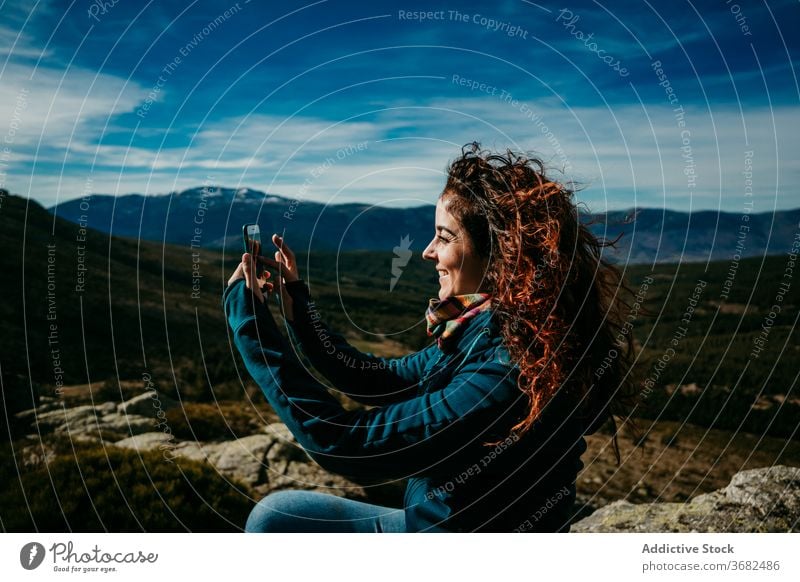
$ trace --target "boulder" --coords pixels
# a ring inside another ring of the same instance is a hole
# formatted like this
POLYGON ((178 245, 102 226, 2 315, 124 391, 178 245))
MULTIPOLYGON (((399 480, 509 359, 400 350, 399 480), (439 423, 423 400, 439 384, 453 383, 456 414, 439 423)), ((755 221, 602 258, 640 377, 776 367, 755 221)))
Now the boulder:
POLYGON ((169 446, 170 441, 174 441, 174 437, 168 433, 160 432, 146 432, 123 439, 114 443, 115 446, 134 450, 141 452, 155 450, 164 447, 169 446))
POLYGON ((365 500, 366 496, 363 488, 338 475, 329 473, 317 465, 296 442, 293 436, 286 426, 278 422, 266 426, 263 433, 219 443, 205 443, 190 441, 175 441, 173 436, 162 432, 147 432, 117 441, 113 445, 142 451, 149 450, 162 450, 169 459, 177 457, 210 463, 221 475, 235 479, 251 487, 256 494, 263 495, 282 489, 294 489, 317 490, 351 498, 365 500))
POLYGON ((363 487, 337 474, 327 472, 308 456, 285 425, 281 423, 271 423, 264 428, 265 432, 273 437, 274 443, 268 450, 266 456, 266 473, 267 482, 264 486, 254 488, 258 493, 266 493, 283 489, 295 489, 314 490, 358 500, 366 500, 367 496, 363 487))
POLYGON ((153 390, 150 390, 115 406, 120 414, 137 415, 155 418, 159 409, 165 411, 180 406, 177 402, 170 398, 153 390))
POLYGON ((699 495, 687 503, 665 503, 633 504, 626 501, 617 501, 599 509, 587 517, 573 524, 571 532, 642 532, 655 533, 678 532, 800 532, 800 468, 783 466, 763 468, 742 471, 734 475, 729 485, 711 493, 699 495))
POLYGON ((70 408, 61 408, 41 413, 38 409, 19 413, 19 419, 33 423, 32 431, 38 434, 57 434, 68 435, 75 439, 99 442, 105 440, 118 440, 126 435, 135 435, 152 431, 156 426, 156 420, 151 417, 116 412, 117 407, 112 401, 95 406, 91 405, 82 405, 70 408))
POLYGON ((40 432, 44 434, 55 432, 67 432, 67 427, 70 430, 82 430, 89 426, 96 427, 97 419, 97 413, 95 407, 91 405, 83 405, 70 408, 62 408, 42 413, 35 411, 32 417, 34 420, 34 427, 40 432))
MULTIPOLYGON (((21 447, 18 451, 18 455, 16 461, 19 465, 19 469, 32 470, 48 464, 54 459, 56 455, 52 446, 41 441, 21 447)), ((35 441, 39 439, 32 439, 35 441)))
POLYGON ((279 475, 285 475, 290 469, 291 463, 312 463, 314 462, 296 441, 293 435, 285 425, 281 423, 273 423, 265 426, 265 432, 271 437, 272 445, 267 452, 266 459, 270 467, 271 471, 279 475))
POLYGON ((797 518, 800 513, 800 468, 782 466, 778 465, 764 469, 757 469, 739 472, 732 479, 729 485, 723 489, 725 499, 729 502, 758 509, 765 510, 769 513, 797 518))
MULTIPOLYGON (((153 398, 154 392, 147 392, 120 404, 109 402, 65 408, 62 401, 45 401, 45 407, 17 413, 18 420, 32 427, 31 437, 38 440, 40 434, 67 435, 74 440, 109 444, 138 451, 161 451, 166 461, 178 457, 209 463, 223 476, 237 480, 250 487, 257 496, 281 489, 315 490, 366 501, 367 496, 363 487, 341 476, 327 472, 309 457, 283 423, 273 423, 265 426, 262 433, 228 441, 209 443, 177 440, 171 433, 158 430, 157 412, 178 406, 176 402, 162 395, 153 398)), ((33 464, 47 461, 37 457, 35 449, 30 449, 26 462, 33 464)))
POLYGON ((154 419, 143 416, 135 415, 128 415, 120 413, 114 413, 103 416, 99 419, 99 427, 100 431, 106 431, 119 434, 128 434, 135 435, 153 431, 156 425, 154 419))
POLYGON ((208 462, 213 464, 213 459, 217 457, 213 450, 207 450, 202 443, 193 441, 182 441, 176 443, 169 454, 173 457, 178 456, 201 462, 208 462))
POLYGON ((117 410, 117 403, 113 402, 107 402, 94 406, 98 414, 105 415, 115 413, 117 410))
POLYGON ((221 473, 236 479, 252 487, 265 482, 266 478, 265 474, 267 467, 265 461, 265 455, 274 442, 269 435, 257 434, 223 443, 214 445, 214 459, 212 463, 221 473))

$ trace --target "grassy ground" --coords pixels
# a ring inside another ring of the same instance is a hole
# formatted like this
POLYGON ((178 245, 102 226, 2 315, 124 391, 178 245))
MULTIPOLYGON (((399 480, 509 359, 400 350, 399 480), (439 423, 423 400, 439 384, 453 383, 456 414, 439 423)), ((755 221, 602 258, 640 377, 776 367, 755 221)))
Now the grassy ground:
POLYGON ((582 456, 585 467, 578 477, 578 490, 597 507, 621 498, 636 503, 659 501, 678 502, 723 487, 737 471, 781 464, 800 467, 800 443, 780 438, 706 428, 670 421, 641 421, 642 432, 646 434, 643 447, 637 446, 627 435, 618 439, 621 457, 620 467, 616 465, 608 435, 598 434, 587 437, 588 451, 582 456))

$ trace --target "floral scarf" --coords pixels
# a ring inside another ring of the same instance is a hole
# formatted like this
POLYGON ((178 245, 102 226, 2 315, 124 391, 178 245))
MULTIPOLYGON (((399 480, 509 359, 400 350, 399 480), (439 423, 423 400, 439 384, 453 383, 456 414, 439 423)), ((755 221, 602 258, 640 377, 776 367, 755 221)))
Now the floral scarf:
POLYGON ((443 300, 431 298, 426 312, 427 328, 427 335, 436 337, 440 349, 451 341, 467 321, 479 313, 491 308, 491 295, 486 293, 476 293, 448 297, 443 300))

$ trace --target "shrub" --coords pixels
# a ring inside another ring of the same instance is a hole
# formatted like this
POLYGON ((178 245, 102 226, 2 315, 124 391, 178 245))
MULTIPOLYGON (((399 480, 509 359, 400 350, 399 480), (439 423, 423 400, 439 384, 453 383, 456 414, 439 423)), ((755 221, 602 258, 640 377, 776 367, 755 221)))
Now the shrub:
POLYGON ((272 422, 276 417, 275 413, 263 411, 260 412, 240 403, 221 403, 217 404, 197 403, 184 403, 183 407, 169 410, 166 414, 166 421, 176 438, 183 439, 204 441, 225 440, 247 436, 258 432, 268 422, 272 422))
POLYGON ((667 447, 674 447, 678 445, 679 440, 679 428, 671 432, 665 434, 661 438, 661 444, 667 447))
POLYGON ((58 456, 47 465, 17 475, 17 467, 7 444, 0 453, 0 470, 7 477, 0 486, 0 522, 6 532, 44 531, 49 532, 180 532, 184 531, 213 532, 241 531, 252 505, 244 486, 224 480, 209 465, 177 458, 170 462, 157 452, 140 453, 112 447, 107 448, 75 443, 75 456, 58 456))

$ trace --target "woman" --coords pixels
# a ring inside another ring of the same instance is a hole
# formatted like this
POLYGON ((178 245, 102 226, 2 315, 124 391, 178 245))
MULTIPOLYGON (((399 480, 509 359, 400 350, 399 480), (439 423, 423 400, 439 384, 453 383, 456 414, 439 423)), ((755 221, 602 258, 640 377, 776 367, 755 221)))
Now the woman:
POLYGON ((263 296, 276 290, 274 283, 255 278, 252 256, 244 255, 225 292, 223 303, 238 348, 249 371, 302 447, 324 468, 362 482, 409 478, 402 509, 382 507, 318 493, 291 491, 270 494, 251 511, 246 531, 426 531, 567 532, 572 515, 576 478, 586 446, 584 436, 597 430, 612 414, 625 391, 630 352, 627 335, 618 333, 620 273, 601 258, 602 243, 580 222, 570 189, 545 177, 541 162, 511 152, 498 156, 482 151, 475 142, 449 165, 447 183, 436 205, 434 238, 422 254, 439 272, 439 299, 430 299, 426 315, 429 335, 437 339, 428 348, 401 358, 382 358, 359 352, 323 324, 298 271, 293 252, 276 234, 276 260, 261 258, 267 267, 278 270, 278 285, 291 335, 311 362, 336 388, 372 409, 346 411, 302 365, 280 334, 263 296))

